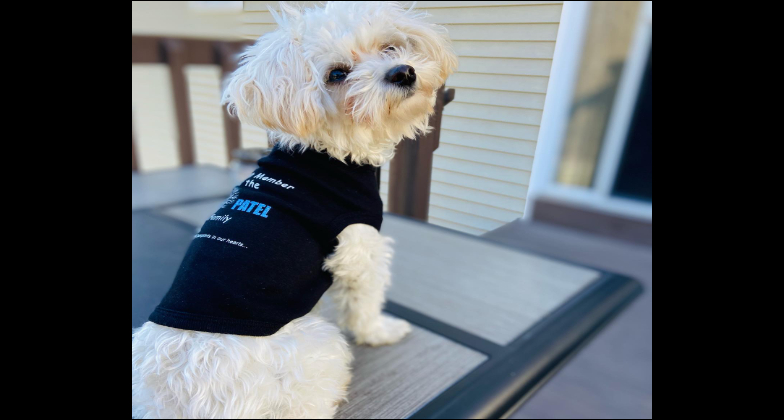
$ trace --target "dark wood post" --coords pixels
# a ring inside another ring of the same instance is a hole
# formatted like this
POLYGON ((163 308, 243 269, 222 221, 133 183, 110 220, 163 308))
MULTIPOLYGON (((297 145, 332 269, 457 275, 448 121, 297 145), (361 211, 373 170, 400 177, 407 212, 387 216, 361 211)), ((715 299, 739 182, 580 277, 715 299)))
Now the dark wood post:
POLYGON ((434 129, 425 136, 421 136, 414 141, 406 139, 397 146, 395 157, 390 163, 390 177, 388 197, 388 208, 390 212, 411 217, 420 220, 427 221, 429 208, 429 199, 432 169, 433 153, 439 146, 441 119, 444 106, 454 99, 455 89, 446 90, 442 87, 438 90, 434 113, 431 117, 429 124, 434 129))
POLYGON ((193 140, 189 106, 189 99, 187 83, 184 72, 184 68, 188 61, 186 48, 186 44, 183 40, 175 39, 163 39, 162 44, 170 70, 174 102, 179 136, 178 143, 180 161, 181 165, 187 165, 195 163, 193 140))
MULTIPOLYGON (((245 47, 252 43, 222 42, 215 43, 217 61, 222 70, 221 83, 237 68, 239 55, 245 47)), ((236 149, 241 148, 241 126, 238 118, 229 114, 224 106, 223 117, 228 157, 230 162, 232 158, 232 152, 236 149)))

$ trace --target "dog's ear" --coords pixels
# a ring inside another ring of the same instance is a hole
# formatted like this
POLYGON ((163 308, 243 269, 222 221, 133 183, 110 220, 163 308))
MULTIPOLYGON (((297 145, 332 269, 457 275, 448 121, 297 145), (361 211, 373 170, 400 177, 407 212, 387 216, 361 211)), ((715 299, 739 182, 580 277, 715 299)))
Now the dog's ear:
POLYGON ((440 65, 440 76, 442 83, 453 73, 457 70, 458 64, 457 56, 454 51, 446 28, 440 25, 429 23, 426 18, 426 14, 415 11, 412 6, 407 10, 398 9, 399 11, 394 20, 397 27, 419 45, 419 46, 429 57, 433 57, 440 65))
POLYGON ((228 105, 229 112, 238 116, 242 122, 258 126, 270 130, 283 132, 301 138, 306 138, 316 130, 324 116, 321 104, 321 95, 319 75, 313 73, 313 67, 306 60, 298 36, 301 16, 297 10, 282 4, 282 15, 275 15, 281 28, 263 36, 242 55, 240 66, 228 79, 224 92, 222 102, 228 105))
POLYGON ((431 27, 415 26, 407 29, 408 33, 415 38, 416 41, 421 44, 420 48, 424 49, 429 57, 434 57, 440 65, 440 76, 442 83, 457 69, 458 61, 445 28, 433 24, 431 27))
POLYGON ((458 59, 456 54, 453 49, 451 41, 445 28, 443 33, 439 33, 439 40, 441 60, 442 65, 441 68, 441 77, 445 80, 458 69, 458 59))

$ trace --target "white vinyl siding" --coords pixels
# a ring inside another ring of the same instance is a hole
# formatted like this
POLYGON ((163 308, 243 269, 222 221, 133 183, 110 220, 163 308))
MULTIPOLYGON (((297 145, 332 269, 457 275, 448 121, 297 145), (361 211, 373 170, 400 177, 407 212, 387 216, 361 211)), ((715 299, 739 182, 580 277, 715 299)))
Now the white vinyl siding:
POLYGON ((196 164, 209 164, 225 168, 228 164, 227 151, 223 118, 223 111, 219 105, 220 101, 220 80, 221 68, 216 65, 187 65, 184 70, 188 88, 191 122, 196 164))
POLYGON ((132 1, 132 34, 181 38, 195 38, 208 39, 235 40, 240 38, 238 29, 241 15, 241 11, 225 10, 206 10, 195 7, 187 1, 132 1))
MULTIPOLYGON (((208 164, 221 167, 227 167, 229 162, 225 133, 224 115, 225 109, 220 105, 221 95, 221 68, 216 65, 189 65, 185 67, 186 79, 188 84, 193 138, 194 142, 196 164, 208 164)), ((255 126, 241 124, 240 143, 240 148, 264 148, 268 146, 266 131, 255 126)))
POLYGON ((141 64, 132 66, 132 105, 134 138, 139 168, 140 172, 174 168, 180 166, 180 160, 178 148, 178 133, 175 114, 173 97, 171 93, 171 79, 168 65, 163 64, 141 64))
MULTIPOLYGON (((445 107, 441 128, 440 147, 436 150, 433 163, 429 222, 473 234, 480 234, 498 227, 523 215, 528 186, 563 2, 512 1, 421 1, 416 5, 430 14, 429 20, 446 26, 460 61, 458 71, 447 80, 447 87, 456 89, 455 100, 445 107)), ((245 1, 244 6, 242 34, 249 38, 255 38, 277 27, 266 6, 278 7, 277 2, 245 1)), ((381 196, 386 205, 389 177, 388 164, 382 168, 381 196)), ((317 2, 301 2, 308 6, 317 2)))
POLYGON ((241 148, 268 148, 268 141, 266 131, 256 126, 241 124, 241 148))

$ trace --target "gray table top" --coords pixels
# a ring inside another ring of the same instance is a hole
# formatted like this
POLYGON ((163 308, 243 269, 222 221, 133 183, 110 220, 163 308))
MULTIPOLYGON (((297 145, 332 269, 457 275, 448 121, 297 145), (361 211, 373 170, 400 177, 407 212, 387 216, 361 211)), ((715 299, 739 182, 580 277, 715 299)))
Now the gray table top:
MULTIPOLYGON (((507 413, 528 397, 592 335, 639 292, 639 287, 631 280, 592 269, 523 252, 486 240, 386 213, 381 233, 395 238, 395 257, 392 268, 393 284, 388 293, 387 312, 408 319, 414 326, 414 332, 397 345, 380 348, 355 347, 354 379, 350 388, 349 402, 340 407, 339 418, 388 418, 464 416, 496 417, 507 413)), ((221 190, 226 195, 237 181, 216 168, 193 168, 148 175, 133 175, 133 327, 140 325, 167 289, 185 251, 198 226, 217 209, 222 200, 215 198, 221 190)))

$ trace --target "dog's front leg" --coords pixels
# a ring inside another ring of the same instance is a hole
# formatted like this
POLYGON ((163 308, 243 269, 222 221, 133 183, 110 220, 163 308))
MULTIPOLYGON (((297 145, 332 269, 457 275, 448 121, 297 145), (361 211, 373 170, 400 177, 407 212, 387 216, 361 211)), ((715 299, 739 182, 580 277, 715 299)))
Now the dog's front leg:
POLYGON ((410 325, 404 320, 389 317, 382 314, 383 305, 385 301, 385 292, 390 283, 390 265, 392 256, 391 239, 384 237, 373 227, 362 224, 354 224, 345 228, 338 236, 338 243, 334 252, 325 260, 324 267, 333 274, 333 284, 329 292, 336 308, 338 325, 354 334, 356 343, 376 346, 396 343, 412 330, 410 325))

